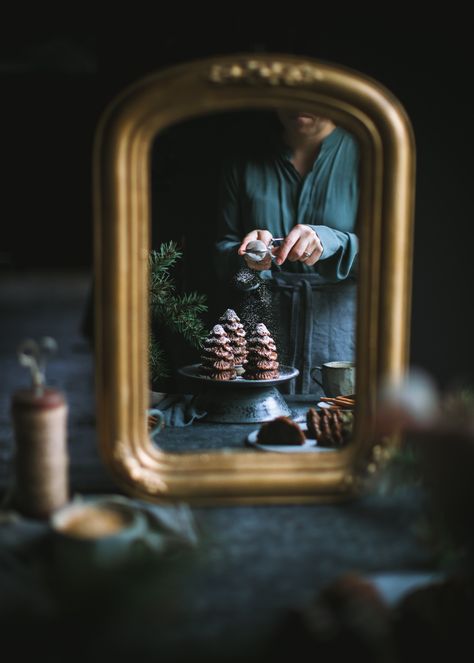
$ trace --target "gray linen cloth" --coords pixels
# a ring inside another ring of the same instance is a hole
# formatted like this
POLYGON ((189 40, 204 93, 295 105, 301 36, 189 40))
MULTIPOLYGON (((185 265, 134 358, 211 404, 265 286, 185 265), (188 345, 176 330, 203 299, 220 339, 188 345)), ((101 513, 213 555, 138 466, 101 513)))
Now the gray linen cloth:
POLYGON ((196 396, 191 394, 175 394, 150 391, 150 407, 158 409, 162 412, 164 419, 164 424, 167 426, 182 427, 190 425, 195 421, 204 417, 208 412, 200 410, 196 407, 196 396))

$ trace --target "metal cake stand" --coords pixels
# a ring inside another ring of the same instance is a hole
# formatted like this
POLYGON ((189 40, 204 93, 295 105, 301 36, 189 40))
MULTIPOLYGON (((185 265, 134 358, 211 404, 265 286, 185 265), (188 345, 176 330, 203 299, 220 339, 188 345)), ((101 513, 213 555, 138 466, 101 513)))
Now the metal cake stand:
POLYGON ((298 369, 290 366, 279 366, 280 377, 270 380, 249 380, 239 376, 235 379, 226 381, 215 380, 199 374, 201 364, 194 364, 177 369, 180 374, 199 383, 201 390, 197 396, 195 404, 197 408, 207 412, 205 421, 224 423, 256 423, 268 421, 278 416, 292 416, 291 411, 276 386, 295 378, 299 373, 298 369))

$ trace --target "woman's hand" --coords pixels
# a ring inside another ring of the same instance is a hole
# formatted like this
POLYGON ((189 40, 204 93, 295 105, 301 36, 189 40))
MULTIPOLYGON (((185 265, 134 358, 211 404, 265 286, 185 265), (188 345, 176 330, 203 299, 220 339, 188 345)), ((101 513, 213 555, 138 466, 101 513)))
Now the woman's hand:
POLYGON ((242 256, 243 255, 247 265, 251 269, 258 271, 267 270, 271 268, 271 255, 267 254, 261 261, 252 261, 245 253, 247 245, 250 241, 259 240, 263 242, 267 247, 273 238, 271 233, 267 230, 254 230, 247 234, 244 238, 238 250, 238 254, 242 256))
POLYGON ((289 233, 280 247, 275 253, 276 259, 276 264, 281 265, 287 258, 292 262, 299 261, 306 265, 311 266, 315 264, 321 256, 323 251, 323 246, 316 232, 309 226, 302 224, 298 224, 289 233))

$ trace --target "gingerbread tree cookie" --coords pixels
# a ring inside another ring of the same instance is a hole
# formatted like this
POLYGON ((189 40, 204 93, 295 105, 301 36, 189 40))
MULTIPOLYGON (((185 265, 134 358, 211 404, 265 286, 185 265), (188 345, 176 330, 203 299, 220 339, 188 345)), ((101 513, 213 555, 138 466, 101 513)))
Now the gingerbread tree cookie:
POLYGON ((235 367, 242 366, 246 363, 247 352, 246 345, 246 333, 240 319, 233 309, 227 309, 224 314, 220 317, 219 321, 229 337, 234 356, 235 367))
POLYGON ((268 329, 262 322, 256 325, 252 336, 247 339, 247 363, 243 378, 253 380, 267 380, 274 379, 279 377, 279 369, 278 356, 275 343, 268 329))
POLYGON ((202 361, 200 370, 201 374, 216 380, 230 380, 236 378, 236 372, 234 366, 234 355, 229 338, 222 325, 219 324, 214 326, 204 342, 201 357, 202 361))

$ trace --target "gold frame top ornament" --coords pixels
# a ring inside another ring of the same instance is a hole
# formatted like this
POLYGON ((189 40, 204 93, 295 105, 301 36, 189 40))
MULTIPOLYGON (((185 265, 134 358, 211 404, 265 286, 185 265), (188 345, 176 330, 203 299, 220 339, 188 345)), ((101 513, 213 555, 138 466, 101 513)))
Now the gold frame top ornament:
POLYGON ((221 84, 239 83, 254 84, 266 84, 274 86, 281 85, 292 86, 301 85, 299 86, 311 85, 324 79, 323 73, 318 67, 308 62, 296 63, 291 63, 274 60, 262 61, 254 58, 222 64, 213 64, 210 69, 209 80, 214 83, 221 84))

